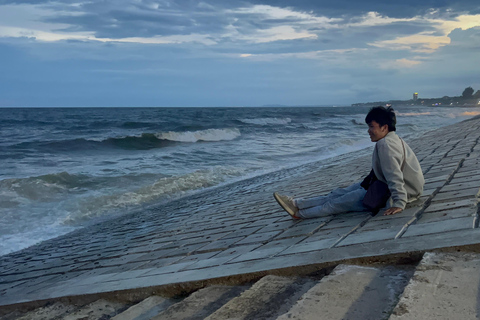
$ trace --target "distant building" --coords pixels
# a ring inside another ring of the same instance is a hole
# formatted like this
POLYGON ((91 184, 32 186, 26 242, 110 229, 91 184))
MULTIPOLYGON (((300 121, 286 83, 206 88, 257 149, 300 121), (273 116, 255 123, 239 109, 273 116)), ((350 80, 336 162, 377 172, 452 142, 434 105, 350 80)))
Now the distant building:
POLYGON ((418 99, 418 94, 416 91, 413 95, 413 101, 417 101, 418 99))

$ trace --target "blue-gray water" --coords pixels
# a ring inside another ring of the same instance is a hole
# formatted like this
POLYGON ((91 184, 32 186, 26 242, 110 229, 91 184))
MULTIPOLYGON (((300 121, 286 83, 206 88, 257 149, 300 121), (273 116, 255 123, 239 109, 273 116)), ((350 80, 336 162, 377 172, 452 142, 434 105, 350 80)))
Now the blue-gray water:
MULTIPOLYGON (((292 166, 333 157, 370 146, 364 118, 368 108, 358 107, 293 107, 289 108, 27 108, 0 108, 0 255, 21 249, 40 241, 54 237, 102 219, 109 218, 146 205, 179 197, 189 193, 292 166)), ((418 136, 423 132, 466 119, 469 108, 436 108, 398 107, 398 134, 405 138, 418 136)))

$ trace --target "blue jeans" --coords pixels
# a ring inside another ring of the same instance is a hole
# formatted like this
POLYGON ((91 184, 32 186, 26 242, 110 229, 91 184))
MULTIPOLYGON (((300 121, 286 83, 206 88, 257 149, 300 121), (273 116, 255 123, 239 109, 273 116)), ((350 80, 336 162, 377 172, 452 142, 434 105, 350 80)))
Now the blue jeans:
POLYGON ((345 188, 339 188, 334 190, 329 194, 325 196, 321 196, 307 199, 298 199, 294 200, 296 205, 299 209, 299 216, 302 218, 311 218, 325 216, 344 212, 355 211, 367 211, 362 202, 363 199, 367 191, 361 187, 359 182, 354 184, 345 188))

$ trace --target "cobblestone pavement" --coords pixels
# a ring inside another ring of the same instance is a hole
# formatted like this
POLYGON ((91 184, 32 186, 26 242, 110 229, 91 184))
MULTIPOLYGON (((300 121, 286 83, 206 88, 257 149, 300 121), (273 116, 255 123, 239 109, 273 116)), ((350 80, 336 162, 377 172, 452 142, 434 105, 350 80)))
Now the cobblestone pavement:
POLYGON ((440 248, 478 244, 480 237, 477 202, 480 185, 480 145, 480 119, 473 119, 428 133, 421 138, 408 142, 420 160, 426 179, 424 196, 400 214, 386 217, 380 214, 374 217, 364 211, 301 221, 292 220, 274 201, 272 193, 276 191, 303 197, 327 193, 333 188, 349 185, 369 172, 371 157, 371 149, 319 163, 314 163, 274 173, 203 192, 83 229, 0 258, 0 306, 61 297, 123 291, 141 288, 165 288, 204 281, 306 266, 331 264, 354 259, 385 256, 409 252, 420 252, 440 248))

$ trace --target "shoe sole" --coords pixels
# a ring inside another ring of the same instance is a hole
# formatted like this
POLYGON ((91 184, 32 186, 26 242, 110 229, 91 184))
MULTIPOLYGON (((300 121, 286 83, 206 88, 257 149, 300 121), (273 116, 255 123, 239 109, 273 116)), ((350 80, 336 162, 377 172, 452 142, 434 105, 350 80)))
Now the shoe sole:
POLYGON ((291 209, 286 206, 286 204, 278 197, 276 193, 273 194, 273 195, 278 204, 294 219, 298 220, 302 218, 295 216, 295 212, 291 211, 291 209))

